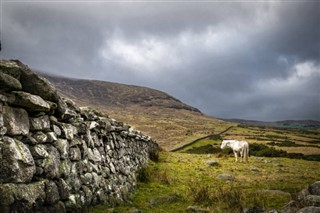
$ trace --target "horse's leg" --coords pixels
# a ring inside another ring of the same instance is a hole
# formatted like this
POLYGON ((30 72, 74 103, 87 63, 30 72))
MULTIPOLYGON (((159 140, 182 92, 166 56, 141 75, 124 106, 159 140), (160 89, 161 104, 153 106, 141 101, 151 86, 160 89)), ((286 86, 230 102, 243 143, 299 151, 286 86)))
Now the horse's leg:
POLYGON ((243 150, 244 149, 240 150, 240 155, 241 159, 240 162, 243 162, 243 150))
POLYGON ((235 159, 237 160, 235 160, 237 163, 238 159, 238 155, 236 151, 234 151, 235 159))

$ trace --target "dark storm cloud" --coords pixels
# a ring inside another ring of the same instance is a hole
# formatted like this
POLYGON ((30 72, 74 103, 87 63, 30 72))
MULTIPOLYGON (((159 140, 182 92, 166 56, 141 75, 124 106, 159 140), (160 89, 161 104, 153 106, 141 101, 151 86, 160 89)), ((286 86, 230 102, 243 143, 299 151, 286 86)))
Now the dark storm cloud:
POLYGON ((37 69, 66 76, 96 79, 148 86, 165 91, 198 108, 205 113, 219 117, 236 117, 267 120, 290 119, 320 119, 320 98, 318 94, 320 77, 319 46, 320 31, 319 2, 315 1, 299 2, 295 1, 235 2, 182 2, 177 1, 155 2, 108 2, 98 1, 93 3, 77 1, 25 1, 16 2, 2 1, 2 21, 1 36, 3 52, 2 57, 19 59, 37 69))

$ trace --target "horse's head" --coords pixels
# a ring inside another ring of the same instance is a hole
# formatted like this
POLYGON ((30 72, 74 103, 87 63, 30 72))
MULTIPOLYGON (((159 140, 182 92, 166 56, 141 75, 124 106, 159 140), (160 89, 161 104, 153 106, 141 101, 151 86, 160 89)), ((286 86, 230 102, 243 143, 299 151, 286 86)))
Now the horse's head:
POLYGON ((223 140, 221 145, 221 149, 223 149, 227 146, 229 142, 224 140, 223 140))

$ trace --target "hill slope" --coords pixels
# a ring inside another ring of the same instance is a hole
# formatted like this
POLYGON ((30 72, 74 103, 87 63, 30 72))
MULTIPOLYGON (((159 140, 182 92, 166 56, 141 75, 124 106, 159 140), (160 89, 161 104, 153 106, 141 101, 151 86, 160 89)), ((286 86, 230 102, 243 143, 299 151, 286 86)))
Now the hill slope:
POLYGON ((81 100, 89 101, 93 101, 97 104, 109 107, 124 107, 133 106, 137 105, 141 107, 160 107, 178 109, 184 109, 190 111, 197 112, 201 113, 199 110, 182 102, 179 100, 163 92, 153 89, 145 87, 109 82, 100 81, 92 80, 85 80, 65 78, 61 77, 45 76, 47 78, 60 90, 60 92, 71 98, 81 100))
POLYGON ((61 94, 75 101, 78 105, 89 106, 105 113, 116 119, 129 124, 149 135, 155 139, 163 148, 168 150, 195 139, 212 133, 221 131, 231 125, 234 125, 203 114, 197 109, 188 105, 169 95, 163 92, 149 88, 109 82, 86 80, 72 79, 60 77, 43 75, 54 84, 61 94))

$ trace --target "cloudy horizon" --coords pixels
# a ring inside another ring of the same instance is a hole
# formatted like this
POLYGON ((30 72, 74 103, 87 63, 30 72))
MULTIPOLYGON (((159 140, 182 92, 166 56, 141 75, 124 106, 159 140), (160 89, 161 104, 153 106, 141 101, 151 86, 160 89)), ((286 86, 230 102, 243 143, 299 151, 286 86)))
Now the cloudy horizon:
POLYGON ((52 74, 75 78, 102 80, 149 87, 163 91, 209 115, 221 118, 235 118, 270 121, 281 120, 300 120, 305 119, 320 120, 320 1, 314 1, 188 1, 100 1, 88 2, 84 1, 24 0, 14 1, 0 0, 1 10, 1 41, 2 45, 1 58, 18 59, 32 68, 52 74))

